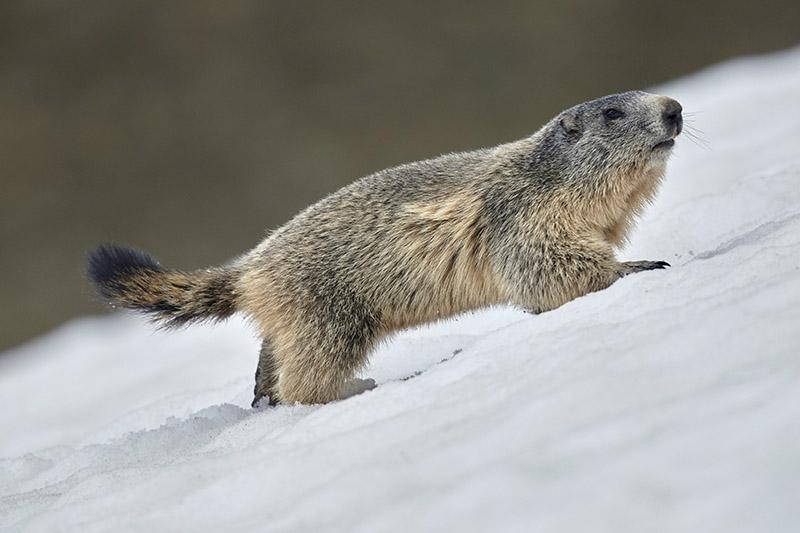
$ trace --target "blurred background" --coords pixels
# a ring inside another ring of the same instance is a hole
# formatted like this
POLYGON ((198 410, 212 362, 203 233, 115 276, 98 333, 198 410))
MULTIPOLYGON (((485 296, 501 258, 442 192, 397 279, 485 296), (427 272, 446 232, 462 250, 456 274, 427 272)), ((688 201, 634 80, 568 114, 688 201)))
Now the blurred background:
POLYGON ((767 0, 640 2, 582 0, 555 2, 377 2, 92 0, 70 1, 0 1, 0 295, 0 349, 10 347, 78 315, 105 312, 83 276, 85 252, 100 242, 114 241, 147 249, 168 266, 189 269, 222 263, 258 243, 266 229, 278 226, 303 207, 362 175, 407 161, 504 142, 530 134, 560 109, 604 94, 652 86, 728 58, 786 48, 800 43, 800 2, 767 0))

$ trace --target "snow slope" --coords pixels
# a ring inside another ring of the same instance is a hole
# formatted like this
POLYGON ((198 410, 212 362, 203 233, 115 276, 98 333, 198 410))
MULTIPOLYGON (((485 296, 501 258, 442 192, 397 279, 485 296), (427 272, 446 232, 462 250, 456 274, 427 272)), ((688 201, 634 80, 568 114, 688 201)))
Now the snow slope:
POLYGON ((669 260, 673 269, 629 276, 610 288, 536 317, 508 309, 490 310, 398 336, 376 353, 366 373, 380 382, 378 389, 332 405, 249 409, 258 342, 242 321, 163 334, 131 315, 81 319, 0 358, 0 512, 0 528, 36 531, 164 530, 365 531, 800 531, 800 124, 800 48, 773 56, 733 61, 655 90, 679 98, 710 146, 706 149, 681 136, 663 191, 635 233, 626 258, 669 260))

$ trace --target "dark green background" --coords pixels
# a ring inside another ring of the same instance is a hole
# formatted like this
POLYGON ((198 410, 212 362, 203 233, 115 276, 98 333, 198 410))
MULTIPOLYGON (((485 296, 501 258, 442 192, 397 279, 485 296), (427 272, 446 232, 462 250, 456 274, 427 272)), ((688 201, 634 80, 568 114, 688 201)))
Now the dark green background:
POLYGON ((304 206, 361 175, 405 161, 507 141, 528 134, 564 107, 608 93, 651 86, 726 58, 784 48, 800 42, 800 1, 666 2, 577 1, 565 2, 466 2, 142 1, 120 0, 84 1, 43 0, 34 2, 0 2, 0 266, 1 277, 0 348, 9 347, 73 317, 103 311, 83 277, 85 251, 100 241, 117 241, 148 249, 169 266, 189 268, 218 264, 258 243, 266 228, 279 225, 304 206))

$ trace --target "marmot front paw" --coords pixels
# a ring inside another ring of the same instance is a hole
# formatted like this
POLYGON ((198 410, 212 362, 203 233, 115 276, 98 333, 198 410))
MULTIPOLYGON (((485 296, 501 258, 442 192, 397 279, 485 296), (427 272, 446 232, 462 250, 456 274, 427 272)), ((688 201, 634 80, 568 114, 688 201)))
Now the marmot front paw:
POLYGON ((667 261, 648 261, 630 261, 621 263, 620 276, 623 277, 633 273, 651 270, 664 269, 671 266, 667 261))

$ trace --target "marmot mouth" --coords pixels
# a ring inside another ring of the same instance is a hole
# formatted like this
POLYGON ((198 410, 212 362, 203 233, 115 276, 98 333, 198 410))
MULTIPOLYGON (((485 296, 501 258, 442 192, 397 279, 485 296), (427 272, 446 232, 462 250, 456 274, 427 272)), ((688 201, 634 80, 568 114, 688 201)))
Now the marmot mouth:
POLYGON ((674 139, 669 139, 656 144, 653 148, 653 150, 664 149, 668 149, 673 147, 675 143, 674 139))

